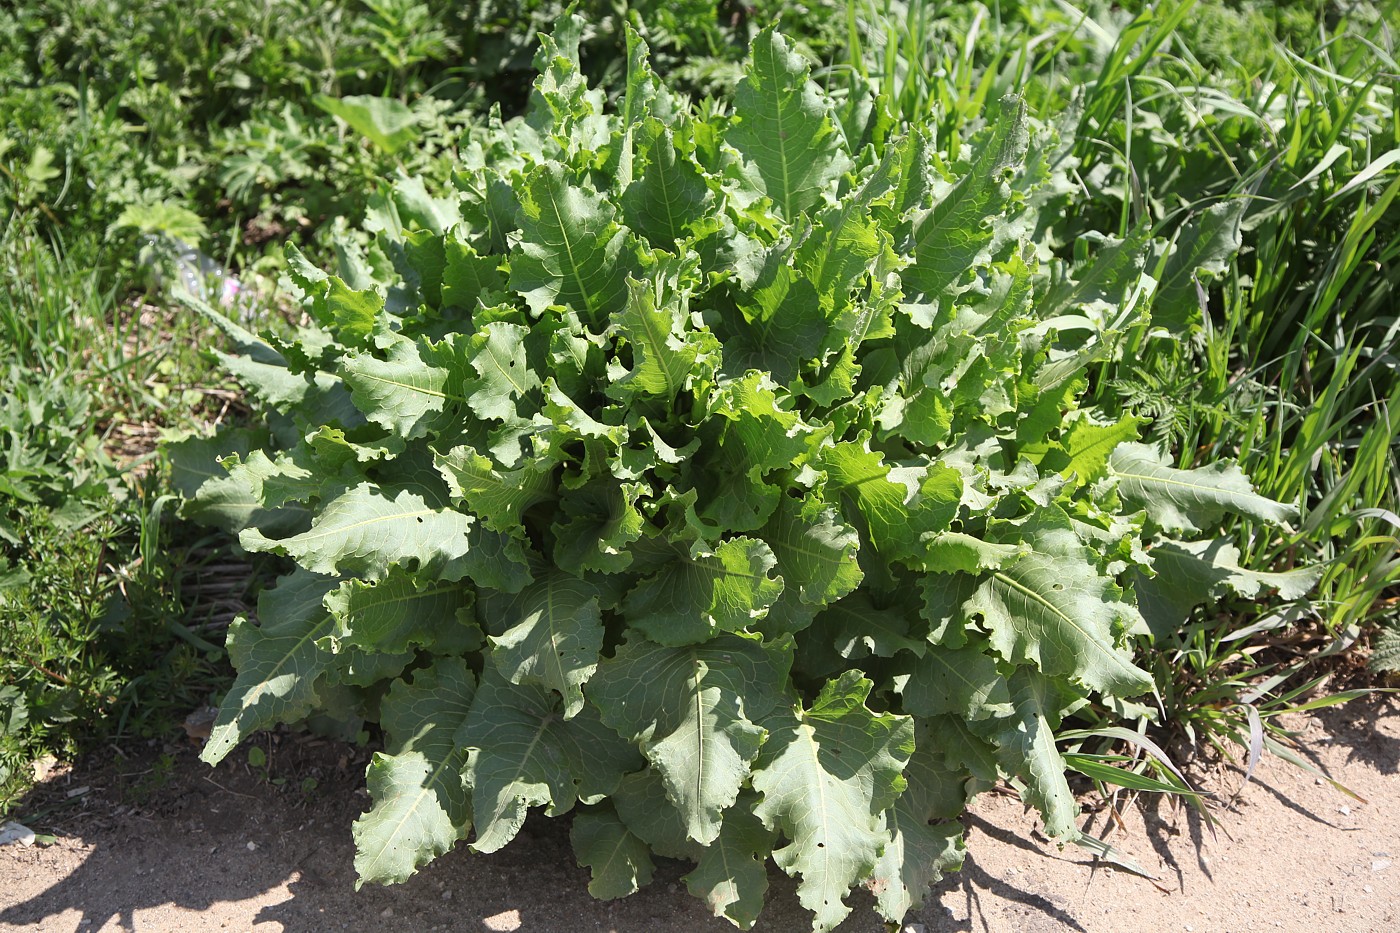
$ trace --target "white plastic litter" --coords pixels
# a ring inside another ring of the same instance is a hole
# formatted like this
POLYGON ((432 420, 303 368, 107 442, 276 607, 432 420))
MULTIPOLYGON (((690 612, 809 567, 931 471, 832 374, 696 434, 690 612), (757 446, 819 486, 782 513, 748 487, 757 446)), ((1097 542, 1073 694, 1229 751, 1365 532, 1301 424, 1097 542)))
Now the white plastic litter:
POLYGON ((0 846, 17 842, 24 846, 33 846, 37 835, 31 829, 17 822, 9 821, 0 826, 0 846))

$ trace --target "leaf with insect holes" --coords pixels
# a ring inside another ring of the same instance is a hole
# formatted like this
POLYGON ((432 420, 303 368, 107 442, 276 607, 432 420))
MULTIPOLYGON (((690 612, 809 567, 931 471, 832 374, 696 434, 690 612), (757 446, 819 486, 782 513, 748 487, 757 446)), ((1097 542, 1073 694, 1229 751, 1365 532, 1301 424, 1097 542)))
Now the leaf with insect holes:
POLYGON ((752 786, 763 798, 754 811, 767 828, 779 831, 790 842, 772 853, 776 864, 791 876, 800 876, 798 895, 802 905, 815 913, 815 931, 834 929, 851 911, 843 900, 850 888, 873 870, 889 839, 884 814, 907 784, 901 773, 914 749, 912 721, 906 717, 873 713, 864 705, 873 684, 852 670, 827 684, 811 707, 790 718, 777 716, 767 724, 772 731, 754 771, 752 786))

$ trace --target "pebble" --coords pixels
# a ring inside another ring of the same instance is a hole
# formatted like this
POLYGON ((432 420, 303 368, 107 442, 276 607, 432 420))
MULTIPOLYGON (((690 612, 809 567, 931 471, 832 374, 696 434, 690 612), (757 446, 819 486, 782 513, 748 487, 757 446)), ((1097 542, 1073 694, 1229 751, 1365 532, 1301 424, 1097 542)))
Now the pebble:
POLYGON ((485 918, 482 921, 486 928, 497 933, 511 933, 520 929, 522 924, 519 911, 514 908, 485 918))
POLYGON ((1373 886, 1369 885, 1364 885, 1362 890, 1366 893, 1373 893, 1373 886))
POLYGON ((449 901, 453 898, 453 893, 450 889, 442 891, 441 898, 444 901, 449 901))
POLYGON ((1374 872, 1380 872, 1389 868, 1392 863, 1391 859, 1387 858, 1381 858, 1375 859, 1371 862, 1371 870, 1374 872))
POLYGON ((1338 812, 1345 816, 1350 815, 1351 811, 1349 806, 1342 805, 1338 808, 1338 812))
POLYGON ((380 914, 381 918, 388 919, 394 917, 394 911, 392 907, 386 907, 380 914))
POLYGON ((256 843, 252 841, 246 842, 246 847, 249 852, 256 851, 257 847, 256 843))

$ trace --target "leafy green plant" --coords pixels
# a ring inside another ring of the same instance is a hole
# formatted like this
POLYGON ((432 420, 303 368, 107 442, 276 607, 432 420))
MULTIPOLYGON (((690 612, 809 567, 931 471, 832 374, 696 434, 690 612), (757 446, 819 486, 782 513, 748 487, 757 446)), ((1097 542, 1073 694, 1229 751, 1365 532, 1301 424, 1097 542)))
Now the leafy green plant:
POLYGON ((1067 712, 1152 690, 1130 647, 1221 589, 1306 588, 1308 580, 1240 569, 1232 545, 1198 538, 1227 512, 1286 523, 1297 511, 1259 496, 1233 465, 1184 472, 1137 439, 1137 420, 1105 421, 1079 406, 1088 366, 1145 312, 1147 243, 1122 243, 1048 275, 1027 250, 1053 139, 1013 99, 952 158, 919 126, 904 126, 855 95, 838 107, 809 80, 806 62, 771 28, 758 34, 731 113, 685 107, 652 74, 641 39, 631 36, 626 91, 614 112, 583 81, 578 55, 582 23, 570 18, 542 44, 529 113, 468 135, 454 195, 432 196, 418 179, 402 179, 373 212, 378 241, 329 276, 293 253, 289 267, 312 323, 290 337, 259 337, 210 311, 239 349, 220 358, 269 412, 268 432, 242 432, 216 472, 209 440, 187 441, 173 451, 203 483, 186 514, 239 531, 244 548, 288 556, 297 564, 228 635, 237 673, 203 756, 216 763, 254 730, 313 713, 380 722, 386 741, 367 771, 373 806, 354 826, 362 881, 401 881, 474 830, 473 849, 493 852, 515 836, 530 806, 577 812, 571 836, 598 897, 624 896, 651 878, 651 852, 696 861, 689 888, 744 928, 761 909, 770 853, 825 931, 841 921, 849 888, 865 882, 892 922, 919 903, 931 878, 961 861, 959 815, 969 795, 1009 776, 1059 839, 1076 839, 1075 808, 1053 732, 1067 712))

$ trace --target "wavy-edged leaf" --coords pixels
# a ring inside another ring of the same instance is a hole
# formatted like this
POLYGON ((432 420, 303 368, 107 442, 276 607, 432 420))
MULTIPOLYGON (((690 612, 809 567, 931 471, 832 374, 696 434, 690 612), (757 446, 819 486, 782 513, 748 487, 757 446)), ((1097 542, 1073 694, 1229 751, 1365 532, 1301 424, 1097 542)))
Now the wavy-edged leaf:
POLYGON ((470 516, 436 506, 417 488, 381 486, 365 481, 336 496, 313 520, 310 529, 300 534, 274 540, 251 528, 241 533, 239 542, 249 551, 268 551, 294 557, 302 566, 315 573, 332 575, 349 574, 379 579, 388 573, 391 565, 415 562, 420 573, 431 578, 460 579, 465 572, 473 521, 470 516))
POLYGON ((1024 102, 1009 98, 1001 103, 1000 112, 990 130, 972 144, 980 147, 960 180, 929 210, 916 219, 909 248, 915 260, 902 276, 907 291, 928 301, 940 300, 948 292, 962 290, 969 271, 990 260, 990 250, 997 237, 996 219, 1007 208, 1013 196, 1008 183, 1011 173, 1021 165, 1029 143, 1024 102))
POLYGON ((1297 519, 1297 507, 1271 500, 1255 492, 1248 479, 1238 466, 1224 462, 1190 470, 1175 469, 1168 457, 1156 447, 1135 443, 1124 443, 1115 448, 1109 462, 1110 473, 1118 478, 1119 493, 1128 503, 1145 509, 1153 522, 1170 532, 1195 532, 1211 527, 1228 512, 1277 524, 1297 519))
POLYGON ((772 731, 753 774, 752 786, 763 798, 754 811, 767 828, 781 832, 790 842, 773 853, 776 864, 791 876, 802 876, 797 890, 802 905, 815 913, 815 931, 830 931, 851 912, 842 900, 851 887, 872 873, 890 837, 884 815, 907 784, 901 773, 914 750, 913 720, 890 714, 872 714, 864 705, 873 684, 853 670, 826 684, 812 706, 789 721, 775 716, 767 724, 772 731))
POLYGON ((511 256, 510 286, 526 300, 535 316, 542 315, 551 304, 574 309, 587 324, 599 326, 626 301, 626 276, 637 271, 629 232, 615 222, 613 206, 595 191, 571 183, 561 165, 551 162, 536 167, 527 175, 521 196, 520 222, 521 240, 511 256))
POLYGON ((226 648, 238 674, 223 700, 201 759, 215 765, 253 731, 306 717, 316 705, 317 680, 332 666, 331 654, 316 643, 331 630, 332 619, 321 603, 335 581, 299 568, 278 580, 278 586, 261 594, 258 601, 259 626, 240 616, 229 628, 226 648))
POLYGON ((436 344, 399 338, 389 345, 386 359, 381 359, 366 350, 349 353, 342 360, 339 373, 350 391, 356 407, 372 422, 383 427, 393 435, 408 440, 424 436, 445 424, 456 407, 466 401, 464 384, 469 372, 458 345, 451 340, 436 344))
POLYGON ((1133 664, 1132 653, 1118 643, 1131 621, 1115 582, 1097 571, 1094 555, 1069 528, 1045 524, 1027 531, 1033 552, 1006 564, 985 579, 965 605, 965 612, 981 616, 996 652, 1011 663, 1034 663, 1048 676, 1072 678, 1091 688, 1120 697, 1133 696, 1153 689, 1152 677, 1133 664))
POLYGON ((578 714, 584 705, 582 687, 597 667, 603 632, 597 589, 585 581, 565 573, 552 571, 539 578, 513 601, 510 618, 492 621, 492 627, 504 626, 503 633, 490 639, 495 648, 492 657, 498 668, 511 682, 520 685, 533 684, 556 692, 563 698, 565 719, 578 714))
POLYGON ((386 752, 376 753, 366 773, 373 807, 356 821, 352 829, 356 847, 357 888, 365 882, 400 883, 425 863, 446 852, 470 830, 470 805, 461 777, 467 752, 453 740, 471 708, 476 686, 474 677, 461 658, 440 658, 432 667, 414 671, 411 682, 396 680, 382 701, 380 717, 387 736, 386 752))
POLYGON ((931 885, 940 880, 944 872, 960 869, 964 858, 963 827, 954 818, 966 804, 961 775, 950 771, 943 765, 943 752, 935 743, 936 733, 922 723, 917 729, 917 747, 904 770, 907 786, 888 813, 887 819, 891 838, 874 869, 868 887, 875 896, 877 909, 886 920, 898 925, 908 913, 921 907, 931 885))
POLYGON ((1226 538, 1201 541, 1160 541, 1150 549, 1155 577, 1138 575, 1133 586, 1143 615, 1156 638, 1168 638, 1187 620, 1192 610, 1225 589, 1245 597, 1254 597, 1266 588, 1276 590, 1282 600, 1295 600, 1306 596, 1319 582, 1323 569, 1320 565, 1276 573, 1255 571, 1240 567, 1240 550, 1226 538))
POLYGON ((703 900, 715 915, 724 917, 743 930, 751 929, 761 911, 768 886, 767 858, 774 841, 774 833, 765 827, 753 812, 758 797, 750 791, 744 791, 724 815, 723 824, 716 839, 699 852, 696 868, 683 877, 691 894, 703 900))
POLYGON ((715 196, 703 174, 690 155, 690 148, 674 136, 675 130, 654 119, 646 119, 636 132, 636 144, 645 159, 641 174, 629 183, 620 200, 623 215, 628 225, 657 249, 676 250, 678 242, 698 229, 715 212, 715 196))
POLYGON ((624 598, 622 613, 630 625, 660 645, 674 646, 704 643, 720 632, 737 632, 759 619, 783 591, 783 579, 770 576, 777 563, 769 546, 761 540, 736 536, 711 548, 688 553, 677 548, 675 558, 638 583, 624 598))
POLYGON ((766 646, 756 640, 730 636, 689 647, 664 647, 636 637, 623 644, 613 659, 603 662, 589 694, 607 724, 624 737, 639 742, 644 754, 664 781, 669 799, 680 813, 689 837, 705 846, 713 842, 720 832, 723 811, 733 804, 764 739, 765 730, 756 724, 782 701, 781 689, 791 662, 791 641, 779 640, 766 646))
POLYGON ((956 649, 933 645, 920 657, 908 663, 908 673, 896 675, 894 681, 905 711, 923 717, 950 714, 972 721, 1010 712, 1010 698, 1005 680, 997 668, 996 662, 976 644, 956 649))
POLYGON ((802 500, 784 496, 777 510, 760 536, 771 545, 777 564, 777 568, 786 585, 780 607, 796 599, 802 608, 792 607, 791 611, 810 619, 811 614, 845 597, 859 586, 863 577, 857 559, 860 541, 856 530, 842 523, 834 508, 822 508, 809 516, 802 500))
POLYGON ((532 460, 513 470, 501 471, 493 461, 467 444, 435 455, 435 462, 446 480, 452 496, 464 502, 467 507, 486 527, 503 534, 524 534, 521 514, 530 507, 554 497, 554 465, 546 461, 532 460))
POLYGON ((601 900, 617 899, 634 893, 652 879, 654 866, 647 846, 627 829, 609 804, 601 804, 581 812, 575 818, 569 835, 579 864, 590 869, 591 878, 588 888, 590 894, 601 900))
POLYGON ((996 742, 998 761, 1004 770, 1021 778, 1025 782, 1024 799, 1040 812, 1048 835, 1055 837, 1074 837, 1078 831, 1074 822, 1080 810, 1065 777, 1066 764, 1055 744, 1054 728, 1059 724, 1061 711, 1075 697, 1062 686, 1032 668, 1019 667, 1008 680, 1015 714, 1005 719, 987 721, 973 726, 996 742))
POLYGON ((325 643, 335 652, 353 649, 392 654, 407 652, 416 647, 426 647, 439 654, 458 654, 479 648, 483 642, 482 633, 472 618, 473 591, 463 583, 428 580, 394 566, 383 579, 373 582, 356 579, 347 580, 325 596, 324 604, 336 621, 325 643))
POLYGON ((508 682, 493 663, 487 662, 474 704, 456 739, 469 755, 464 777, 470 790, 477 835, 471 847, 478 852, 495 852, 518 834, 530 806, 545 806, 547 814, 556 815, 569 811, 578 799, 589 803, 613 792, 622 774, 644 763, 635 749, 602 723, 591 706, 586 706, 574 717, 565 721, 555 692, 533 685, 518 686, 508 682))
POLYGON ((743 175, 754 190, 771 198, 782 216, 791 222, 822 199, 823 191, 850 166, 841 131, 832 118, 831 106, 815 83, 810 81, 807 61, 789 47, 787 40, 770 25, 759 32, 751 44, 751 61, 736 91, 734 108, 738 121, 726 138, 743 156, 743 175))

